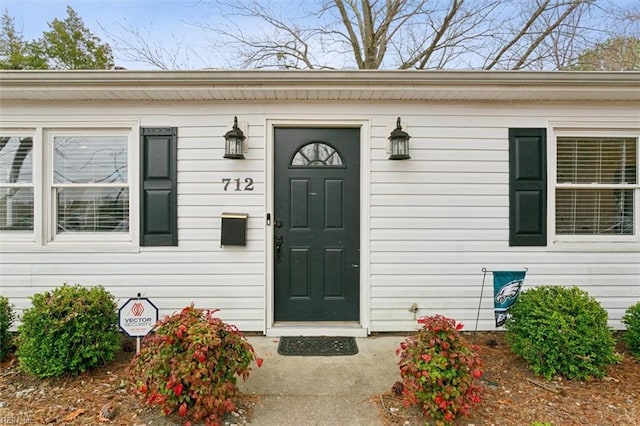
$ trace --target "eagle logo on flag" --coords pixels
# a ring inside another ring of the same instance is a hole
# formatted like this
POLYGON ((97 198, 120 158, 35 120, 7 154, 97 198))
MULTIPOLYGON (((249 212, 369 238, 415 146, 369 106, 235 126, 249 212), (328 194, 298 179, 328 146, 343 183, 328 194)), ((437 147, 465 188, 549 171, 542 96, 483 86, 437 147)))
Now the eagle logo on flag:
POLYGON ((523 283, 523 280, 514 280, 502 286, 496 295, 495 298, 496 303, 500 304, 504 304, 508 300, 517 298, 523 283))
POLYGON ((501 326, 507 321, 507 312, 510 306, 515 303, 522 289, 526 271, 493 271, 494 283, 494 309, 496 328, 501 326))

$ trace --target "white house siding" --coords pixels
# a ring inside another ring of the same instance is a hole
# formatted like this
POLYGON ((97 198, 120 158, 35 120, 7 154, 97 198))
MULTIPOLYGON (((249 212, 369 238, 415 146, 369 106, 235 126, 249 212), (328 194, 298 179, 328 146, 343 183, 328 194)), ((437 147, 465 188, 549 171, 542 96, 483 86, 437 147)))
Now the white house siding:
MULTIPOLYGON (((462 321, 468 329, 474 329, 483 279, 482 267, 491 270, 529 269, 524 288, 542 284, 577 285, 599 300, 608 311, 612 326, 620 327, 620 319, 626 308, 640 299, 640 253, 637 244, 633 250, 610 251, 612 246, 585 244, 572 250, 552 245, 548 247, 509 247, 508 172, 508 127, 548 127, 550 122, 572 121, 584 123, 626 120, 640 125, 640 110, 637 105, 604 106, 592 104, 550 104, 530 105, 517 103, 508 105, 484 104, 415 105, 402 112, 402 117, 408 124, 411 137, 411 160, 403 162, 387 161, 383 146, 387 135, 383 126, 377 123, 372 130, 371 179, 371 331, 403 330, 415 326, 414 315, 408 309, 414 302, 419 306, 418 316, 439 313, 462 321)), ((478 329, 493 329, 492 276, 487 274, 478 329)), ((553 143, 549 133, 548 146, 553 143)))
MULTIPOLYGON (((256 103, 107 101, 81 104, 3 103, 2 122, 24 122, 26 127, 68 122, 138 120, 141 127, 178 127, 178 247, 142 247, 127 251, 57 251, 42 247, 0 245, 0 294, 8 296, 19 311, 29 306, 28 297, 66 283, 88 285, 102 284, 121 301, 140 293, 160 307, 163 316, 192 303, 200 307, 221 308, 221 317, 248 331, 266 331, 271 301, 267 299, 269 284, 266 247, 270 242, 265 225, 265 212, 272 193, 265 183, 271 170, 265 159, 269 153, 268 120, 330 124, 344 119, 367 123, 369 140, 363 140, 362 150, 368 150, 369 163, 363 163, 363 192, 370 217, 363 217, 363 239, 371 252, 362 254, 362 262, 370 261, 360 282, 369 298, 362 301, 367 314, 363 325, 370 332, 413 330, 417 324, 409 308, 415 302, 419 308, 417 316, 439 313, 464 322, 467 329, 474 329, 482 281, 482 269, 529 269, 525 287, 543 284, 578 285, 598 299, 609 312, 612 326, 618 327, 625 309, 640 299, 640 248, 616 250, 591 245, 570 250, 553 247, 508 247, 508 127, 548 127, 550 122, 640 121, 638 104, 550 103, 388 102, 278 102, 256 103), (249 213, 247 247, 219 247, 221 212, 249 213), (229 129, 233 115, 249 125, 249 150, 244 161, 223 160, 223 134, 229 129), (399 115, 412 137, 410 161, 388 161, 385 146, 389 128, 399 115), (221 181, 225 178, 253 178, 254 192, 224 192, 221 181)), ((478 329, 493 329, 491 277, 487 275, 478 329)))
POLYGON ((219 316, 246 331, 263 331, 265 326, 264 192, 264 121, 261 115, 241 114, 241 120, 252 120, 248 136, 252 143, 246 161, 223 160, 224 147, 222 135, 229 130, 233 117, 225 106, 193 103, 178 106, 172 103, 153 105, 142 103, 88 103, 79 105, 58 105, 42 106, 27 104, 11 109, 11 114, 3 113, 3 122, 25 122, 25 127, 39 126, 44 122, 52 125, 68 123, 138 120, 141 127, 178 127, 178 247, 136 247, 132 250, 82 252, 78 250, 57 251, 52 247, 31 248, 23 243, 17 252, 12 250, 15 245, 1 244, 0 260, 1 294, 8 295, 19 312, 30 305, 29 296, 52 289, 65 283, 89 286, 101 284, 119 299, 119 304, 140 293, 159 307, 161 317, 179 310, 192 303, 199 307, 221 309, 219 316), (220 247, 220 216, 222 212, 244 212, 249 214, 248 229, 247 247, 220 247), (252 177, 255 190, 241 193, 223 192, 222 177, 252 177))

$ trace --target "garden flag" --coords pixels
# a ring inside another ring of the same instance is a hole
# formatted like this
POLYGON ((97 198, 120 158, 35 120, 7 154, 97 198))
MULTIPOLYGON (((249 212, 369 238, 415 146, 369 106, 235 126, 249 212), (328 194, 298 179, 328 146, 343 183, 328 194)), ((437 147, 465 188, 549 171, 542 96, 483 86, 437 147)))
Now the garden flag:
POLYGON ((502 326, 505 322, 507 318, 507 312, 510 306, 514 304, 518 297, 521 291, 525 277, 526 271, 493 271, 494 285, 494 310, 496 327, 502 326))

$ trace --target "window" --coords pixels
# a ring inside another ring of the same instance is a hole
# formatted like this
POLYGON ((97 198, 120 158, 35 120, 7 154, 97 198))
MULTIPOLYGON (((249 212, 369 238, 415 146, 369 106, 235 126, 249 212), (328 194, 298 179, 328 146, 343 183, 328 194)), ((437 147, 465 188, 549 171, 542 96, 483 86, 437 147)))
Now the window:
POLYGON ((339 167, 343 166, 343 162, 341 156, 333 147, 321 142, 311 142, 301 147, 295 154, 291 163, 291 166, 305 167, 339 167))
POLYGON ((118 128, 68 129, 0 130, 0 240, 10 242, 45 245, 56 241, 119 242, 133 242, 134 231, 131 225, 131 147, 133 143, 133 127, 118 128))
POLYGON ((53 131, 49 133, 46 142, 51 165, 47 177, 51 222, 49 239, 86 239, 90 234, 100 240, 123 239, 130 239, 129 134, 115 131, 53 131))
POLYGON ((33 136, 1 135, 0 140, 0 231, 22 233, 33 232, 34 209, 33 160, 32 148, 33 136))
POLYGON ((638 160, 638 139, 630 137, 563 137, 557 137, 556 152, 555 219, 556 235, 637 235, 634 205, 639 187, 637 178, 638 160))

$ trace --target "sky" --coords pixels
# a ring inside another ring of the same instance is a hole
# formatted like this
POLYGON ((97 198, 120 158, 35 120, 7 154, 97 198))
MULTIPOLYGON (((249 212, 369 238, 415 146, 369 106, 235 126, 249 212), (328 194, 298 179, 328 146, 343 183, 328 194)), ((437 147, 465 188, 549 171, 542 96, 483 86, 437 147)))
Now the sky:
MULTIPOLYGON (((82 19, 85 25, 94 34, 114 47, 105 30, 117 34, 124 34, 120 26, 129 24, 140 29, 145 34, 149 33, 151 40, 159 40, 166 46, 175 46, 176 40, 188 39, 191 45, 199 52, 208 52, 207 43, 203 36, 203 30, 187 23, 211 15, 211 6, 200 0, 36 0, 0 0, 0 13, 7 11, 15 20, 16 29, 22 32, 23 38, 28 41, 40 38, 43 32, 49 30, 48 23, 56 19, 63 20, 67 17, 66 6, 71 6, 82 19)), ((204 62, 192 54, 188 60, 192 67, 222 67, 226 64, 213 58, 204 58, 204 62)), ((151 66, 127 61, 114 50, 115 64, 130 69, 151 69, 151 66)))
MULTIPOLYGON (((225 54, 221 53, 224 46, 213 48, 211 39, 212 31, 204 30, 192 24, 199 22, 210 26, 224 25, 226 18, 217 11, 212 0, 0 0, 0 13, 8 12, 15 20, 16 29, 21 32, 25 41, 29 41, 40 38, 43 32, 49 30, 48 23, 57 18, 63 21, 67 16, 66 9, 67 5, 71 6, 81 18, 90 31, 112 47, 116 65, 129 69, 157 69, 150 65, 128 60, 118 48, 118 43, 112 39, 109 33, 131 38, 130 34, 123 30, 123 26, 137 28, 144 37, 149 39, 151 44, 159 45, 170 51, 164 58, 174 57, 178 59, 173 69, 230 68, 230 62, 225 60, 225 54)), ((303 5, 319 0, 258 0, 261 2, 280 7, 285 16, 290 16, 303 5), (292 6, 292 2, 297 2, 298 6, 292 6)), ((639 0, 602 0, 597 4, 629 5, 638 4, 639 0)), ((243 17, 244 21, 239 21, 244 31, 260 31, 260 26, 243 17)), ((533 0, 520 0, 526 2, 533 0)))

